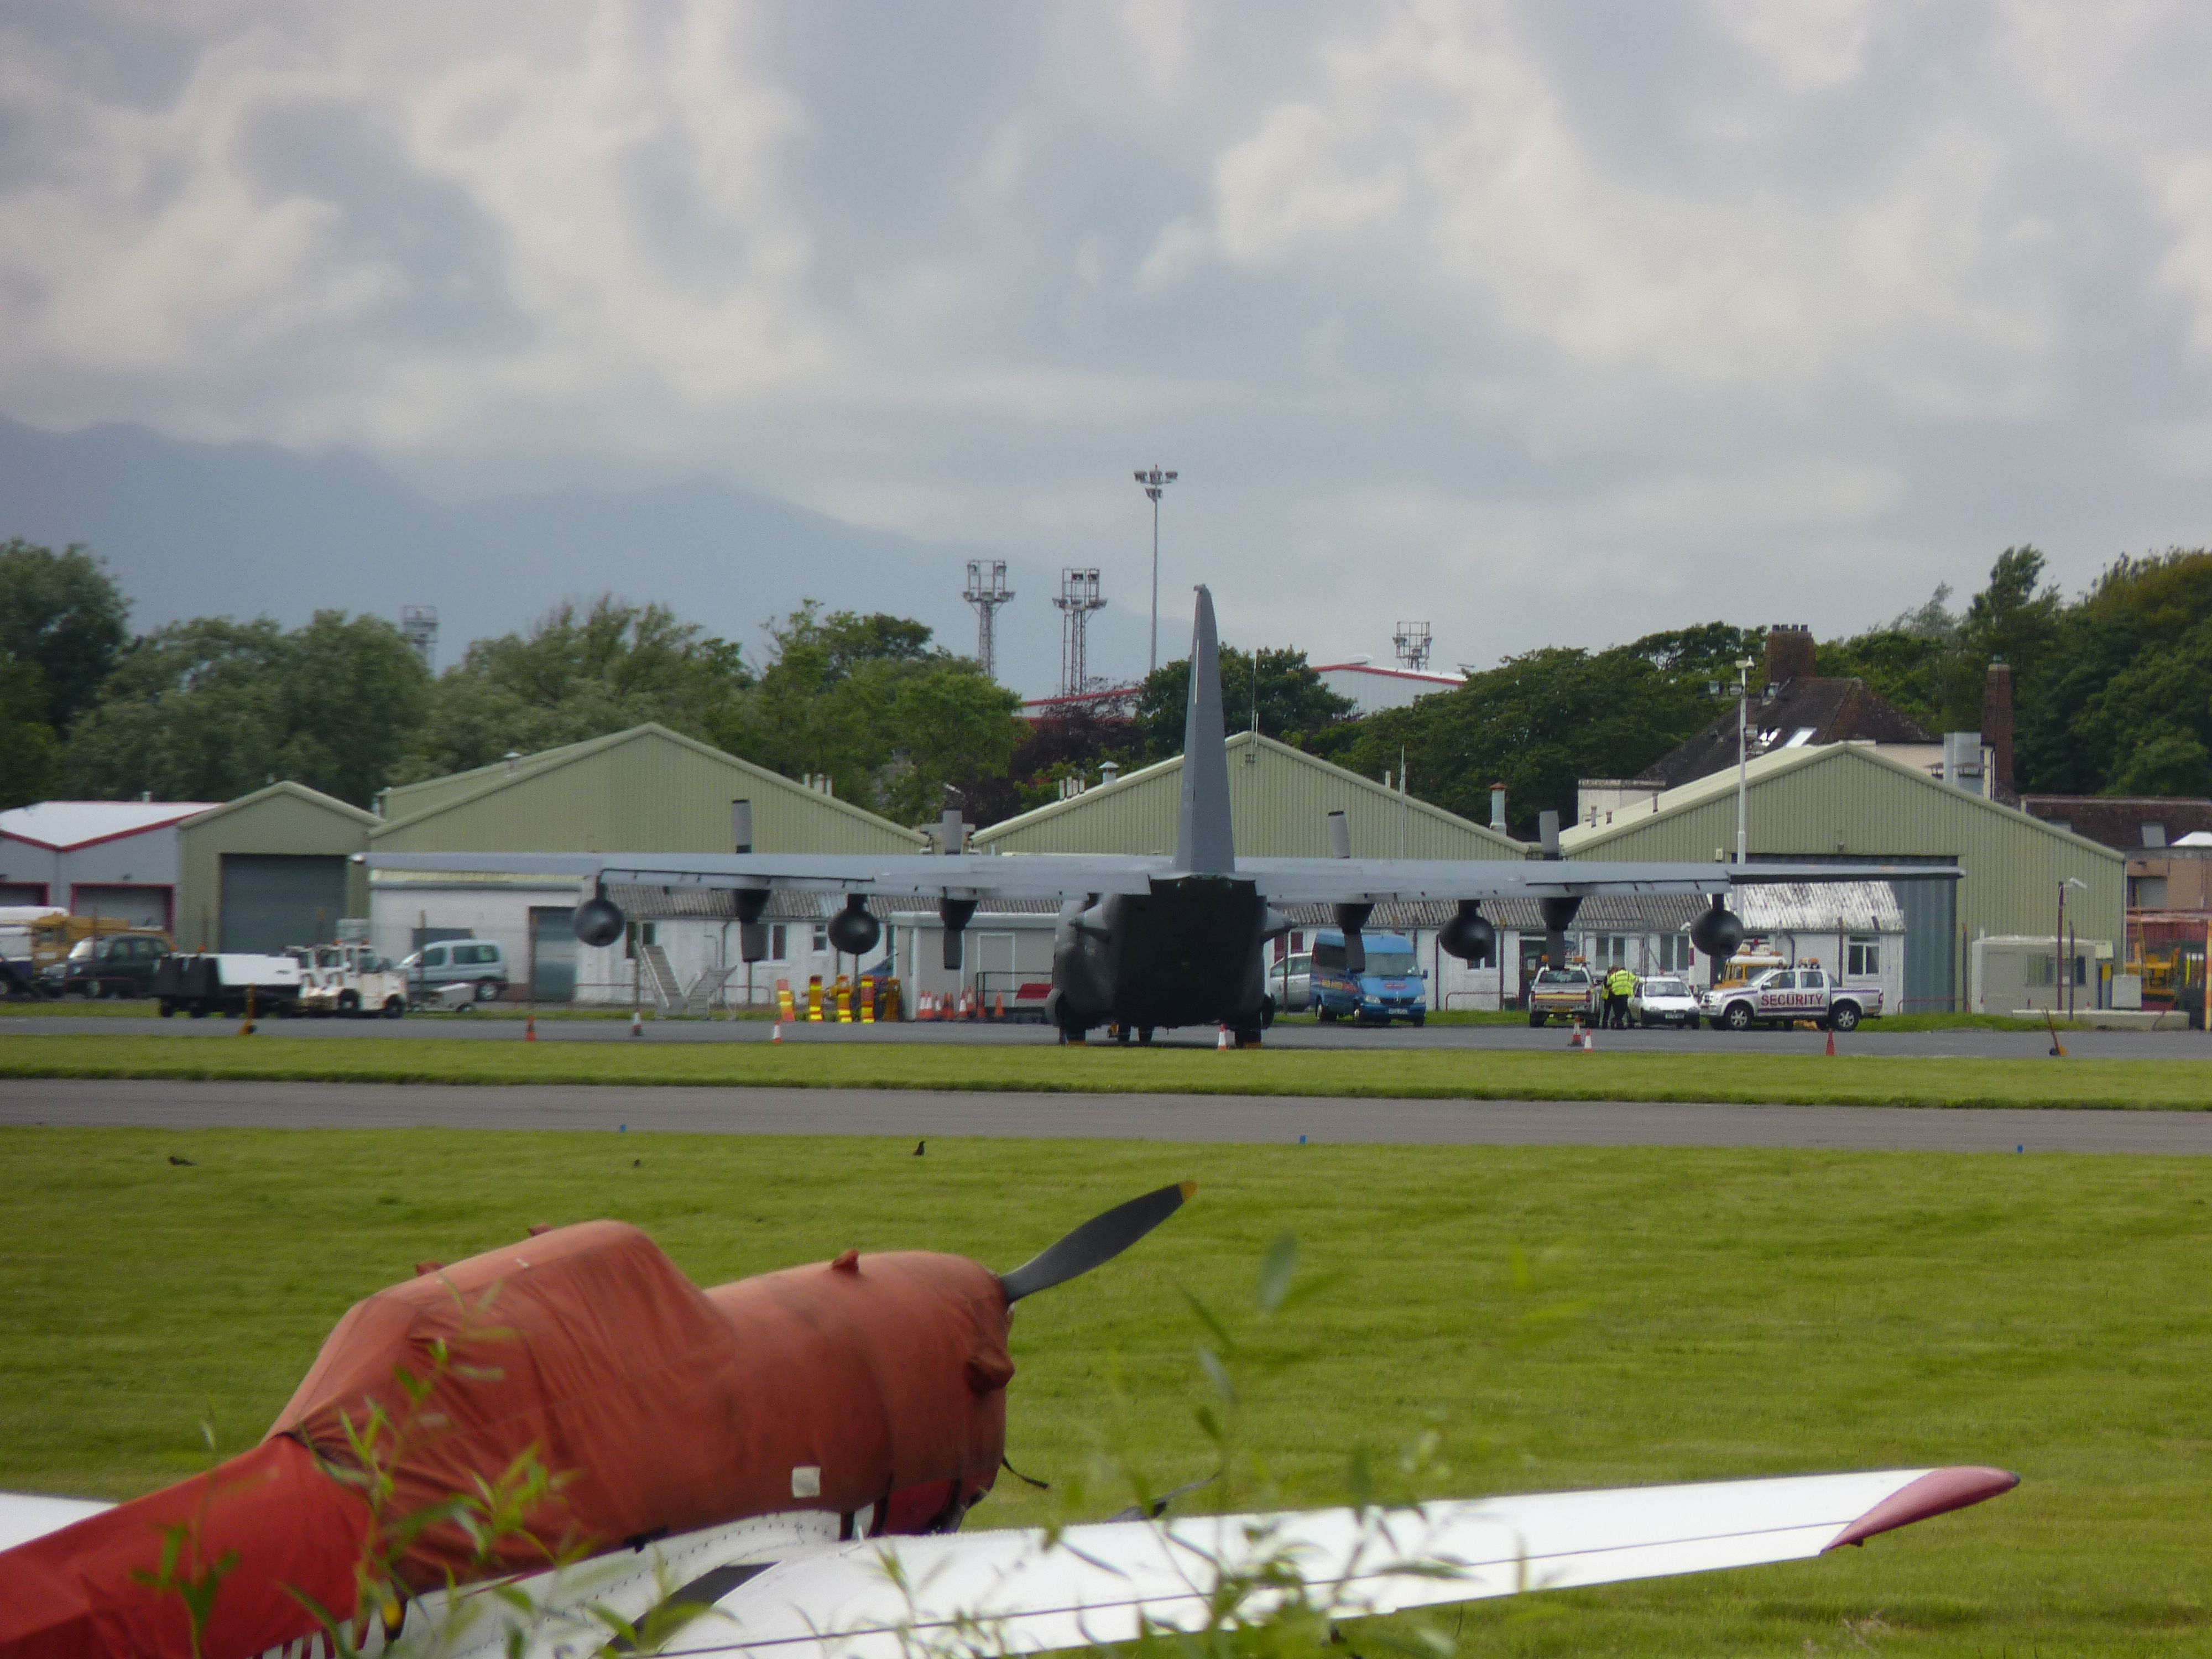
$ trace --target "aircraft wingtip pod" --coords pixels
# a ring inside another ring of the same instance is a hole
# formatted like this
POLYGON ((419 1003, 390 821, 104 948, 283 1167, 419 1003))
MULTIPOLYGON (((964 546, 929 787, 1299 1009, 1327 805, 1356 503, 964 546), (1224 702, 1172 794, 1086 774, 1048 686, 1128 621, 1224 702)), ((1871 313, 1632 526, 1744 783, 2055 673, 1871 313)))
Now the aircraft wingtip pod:
POLYGON ((1847 1546, 1861 1546, 1869 1537, 2002 1495, 2020 1485, 2020 1476, 2009 1471, 1989 1467, 1958 1466, 1929 1471, 1910 1482, 1846 1527, 1823 1550, 1823 1554, 1847 1546))
POLYGON ((1170 1217, 1196 1192, 1196 1182, 1185 1181, 1150 1192, 1094 1217, 1021 1266, 999 1277, 1009 1304, 1076 1278, 1121 1254, 1170 1217))

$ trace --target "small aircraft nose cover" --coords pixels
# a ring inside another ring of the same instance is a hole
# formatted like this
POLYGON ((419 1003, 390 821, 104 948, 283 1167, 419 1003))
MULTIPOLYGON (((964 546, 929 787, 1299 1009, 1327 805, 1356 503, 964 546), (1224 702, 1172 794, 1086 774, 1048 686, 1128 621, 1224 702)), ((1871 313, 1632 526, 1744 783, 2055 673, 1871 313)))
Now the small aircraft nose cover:
MULTIPOLYGON (((372 1295, 345 1315, 270 1433, 298 1437, 336 1465, 354 1462, 343 1419, 361 1425, 373 1400, 401 1427, 390 1522, 495 1476, 527 1450, 566 1483, 530 1524, 540 1545, 598 1547, 802 1507, 848 1513, 917 1481, 967 1477, 987 1486, 1003 1449, 1007 1308, 989 1271, 963 1258, 901 1253, 790 1270, 702 1291, 635 1227, 603 1220, 553 1231, 372 1295), (453 1359, 428 1402, 411 1414, 394 1368, 428 1376, 440 1340, 453 1359)), ((434 1527, 418 1534, 401 1567, 403 1579, 421 1589, 470 1567, 470 1545, 457 1528, 434 1527)), ((517 1570, 542 1564, 527 1540, 506 1544, 500 1565, 517 1570)))

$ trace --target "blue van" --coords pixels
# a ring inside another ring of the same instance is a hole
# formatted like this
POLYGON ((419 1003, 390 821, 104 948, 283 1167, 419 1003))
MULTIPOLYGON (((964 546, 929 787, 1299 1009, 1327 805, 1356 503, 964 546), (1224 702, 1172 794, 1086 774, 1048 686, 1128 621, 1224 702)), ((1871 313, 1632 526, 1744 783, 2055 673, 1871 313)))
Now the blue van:
POLYGON ((1314 933, 1311 954, 1311 1006, 1323 1022, 1347 1017, 1357 1022, 1387 1024, 1397 1018, 1419 1026, 1425 1021, 1426 974, 1417 967, 1413 941, 1403 935, 1369 931, 1362 933, 1365 954, 1365 972, 1355 979, 1346 972, 1344 936, 1340 929, 1323 929, 1314 933))

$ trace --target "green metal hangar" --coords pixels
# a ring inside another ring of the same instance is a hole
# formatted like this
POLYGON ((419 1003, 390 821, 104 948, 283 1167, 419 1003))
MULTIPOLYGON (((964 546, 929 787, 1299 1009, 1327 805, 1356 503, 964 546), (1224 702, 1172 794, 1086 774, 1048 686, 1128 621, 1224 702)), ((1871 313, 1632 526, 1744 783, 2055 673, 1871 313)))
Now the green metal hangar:
MULTIPOLYGON (((878 816, 659 726, 652 724, 385 792, 369 847, 379 854, 635 852, 726 854, 734 849, 733 805, 747 802, 756 851, 816 853, 921 852, 924 837, 878 816)), ((769 1000, 779 977, 802 991, 810 975, 838 971, 819 900, 813 895, 779 893, 769 913, 770 960, 743 964, 728 895, 617 887, 609 893, 637 922, 628 937, 605 949, 581 945, 572 932, 579 883, 486 871, 454 872, 370 872, 370 935, 378 952, 398 960, 427 943, 466 936, 501 945, 513 994, 541 1000, 705 1008, 737 1000, 769 1000)))
POLYGON ((175 936, 179 949, 272 953, 288 947, 337 939, 341 920, 367 915, 368 889, 362 858, 376 819, 372 813, 295 782, 281 781, 185 819, 179 827, 180 879, 175 936))
MULTIPOLYGON (((2081 1004, 2094 1004, 2113 941, 2124 938, 2125 860, 2120 854, 1966 788, 1947 783, 1865 743, 1784 747, 1750 760, 1745 771, 1748 854, 1751 860, 1907 865, 1960 872, 1959 878, 1892 881, 1902 926, 1899 1010, 1942 1012, 1974 1000, 1970 968, 1978 941, 2024 938, 2053 941, 2063 887, 2070 931, 2078 936, 2081 1004)), ((1563 857, 1587 860, 1727 860, 1735 848, 1737 775, 1732 768, 1664 791, 1606 823, 1577 825, 1559 836, 1563 857)), ((1799 950, 1821 937, 1819 891, 1808 889, 1799 950)), ((1836 929, 1847 954, 1860 930, 1848 923, 1836 929)))
MULTIPOLYGON (((1327 857, 1328 813, 1345 811, 1354 856, 1521 860, 1528 849, 1510 837, 1261 735, 1247 732, 1231 737, 1227 747, 1236 850, 1248 857, 1327 857)), ((969 839, 972 850, 1040 857, 1073 854, 1166 854, 1175 845, 1182 760, 1177 757, 1098 785, 977 832, 969 839)), ((1049 974, 1056 906, 1011 904, 979 912, 969 925, 963 974, 988 1000, 1003 986, 1049 974)), ((1407 911, 1421 959, 1441 962, 1443 975, 1437 993, 1455 994, 1455 1006, 1497 1006, 1498 969, 1472 968, 1435 949, 1434 933, 1454 910, 1447 905, 1433 918, 1410 915, 1422 907, 1382 907, 1370 925, 1378 930, 1395 927, 1394 912, 1407 911)), ((899 963, 917 989, 941 995, 968 988, 941 966, 941 931, 933 911, 897 915, 908 952, 899 963)), ((1325 906, 1289 907, 1293 933, 1273 946, 1274 961, 1307 948, 1313 929, 1330 924, 1325 906)), ((1512 945, 1501 938, 1501 961, 1512 945)))

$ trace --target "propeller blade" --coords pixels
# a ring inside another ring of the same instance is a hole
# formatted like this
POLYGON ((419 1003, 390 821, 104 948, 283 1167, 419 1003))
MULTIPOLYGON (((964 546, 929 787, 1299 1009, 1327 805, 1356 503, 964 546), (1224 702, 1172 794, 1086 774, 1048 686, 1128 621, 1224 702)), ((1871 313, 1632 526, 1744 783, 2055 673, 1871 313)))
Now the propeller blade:
POLYGON ((1174 1213, 1196 1191, 1195 1181, 1185 1181, 1129 1200, 1085 1222, 1029 1261, 1000 1277, 1009 1303, 1070 1280, 1107 1262, 1133 1245, 1174 1213))

